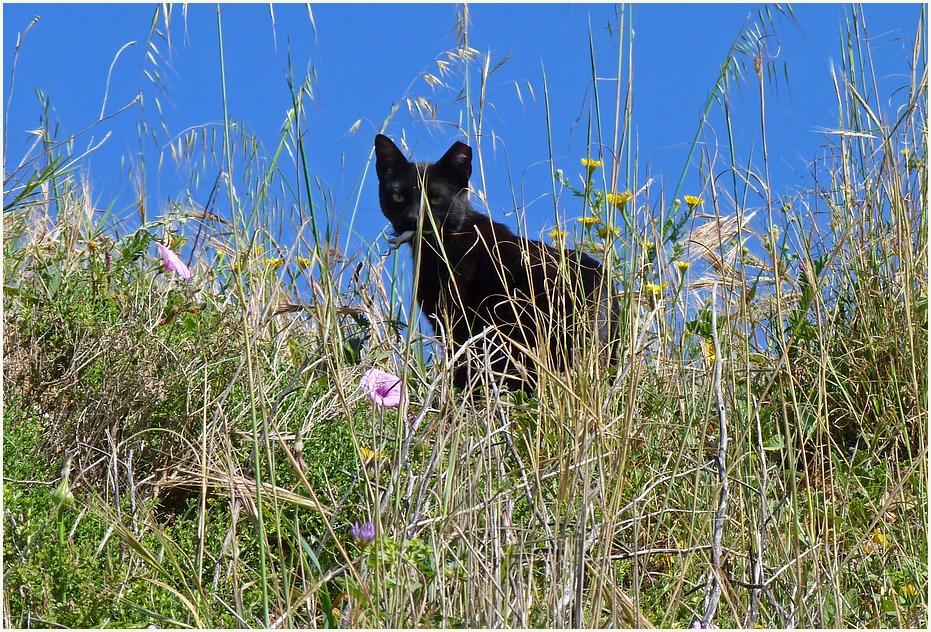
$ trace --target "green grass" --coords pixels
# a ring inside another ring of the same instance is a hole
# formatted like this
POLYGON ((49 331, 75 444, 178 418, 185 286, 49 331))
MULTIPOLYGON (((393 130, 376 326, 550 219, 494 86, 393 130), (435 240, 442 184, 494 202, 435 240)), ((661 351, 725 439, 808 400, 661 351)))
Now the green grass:
MULTIPOLYGON (((632 41, 620 37, 614 95, 593 79, 594 105, 588 114, 589 156, 602 165, 559 175, 552 191, 563 214, 597 218, 563 237, 605 258, 615 276, 622 312, 617 366, 605 366, 589 347, 564 371, 545 363, 535 394, 505 394, 483 382, 472 399, 456 392, 427 335, 403 324, 417 321, 399 262, 408 253, 346 252, 338 218, 354 203, 322 195, 302 159, 303 78, 290 77, 296 94, 281 146, 270 152, 230 123, 220 139, 178 144, 180 165, 199 149, 216 151, 241 192, 228 219, 210 219, 180 205, 124 235, 90 206, 91 193, 65 165, 68 147, 48 135, 4 190, 4 624, 11 627, 283 626, 420 627, 689 626, 699 618, 723 627, 927 627, 927 96, 922 23, 917 30, 908 106, 890 115, 869 76, 870 51, 859 9, 852 9, 836 71, 838 126, 811 182, 790 198, 772 199, 767 154, 746 165, 715 146, 714 136, 735 137, 726 102, 738 87, 760 90, 762 130, 773 67, 754 67, 755 48, 778 24, 766 9, 739 32, 712 90, 687 163, 705 184, 703 191, 666 190, 640 173, 626 103, 632 41), (403 377, 406 396, 397 410, 376 408, 359 390, 360 376, 373 365, 403 377), (151 241, 194 247, 194 280, 185 284, 152 256, 151 241), (274 238, 281 211, 273 189, 304 197, 291 221, 303 231, 292 245, 274 238), (373 543, 354 542, 349 529, 368 520, 377 528, 373 543), (64 481, 74 496, 73 505, 54 492, 64 481), (719 107, 725 129, 708 127, 719 107), (298 291, 301 278, 314 280, 310 292, 298 291)), ((468 48, 468 14, 461 11, 453 67, 432 82, 465 78, 462 106, 473 135, 484 135, 485 84, 496 63, 468 48)), ((404 99, 413 122, 431 108, 412 91, 404 99)), ((612 62, 592 57, 592 77, 612 62)))

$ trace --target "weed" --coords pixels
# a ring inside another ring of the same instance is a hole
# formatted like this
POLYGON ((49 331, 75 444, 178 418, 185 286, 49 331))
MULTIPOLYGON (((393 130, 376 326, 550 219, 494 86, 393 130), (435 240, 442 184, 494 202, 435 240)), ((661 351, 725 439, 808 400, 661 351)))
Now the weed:
MULTIPOLYGON (((561 365, 544 356, 534 393, 509 393, 482 379, 470 398, 455 389, 443 343, 422 333, 401 257, 349 251, 341 203, 322 192, 306 161, 305 111, 313 77, 288 77, 292 98, 279 148, 270 153, 225 114, 221 139, 194 134, 170 150, 187 167, 197 146, 223 171, 206 210, 175 203, 155 220, 140 206, 139 226, 125 232, 91 204, 91 192, 75 173, 72 146, 47 119, 32 155, 8 172, 4 190, 4 623, 8 626, 564 627, 612 626, 917 627, 927 626, 927 264, 926 69, 919 27, 906 105, 890 116, 868 69, 871 53, 861 8, 852 8, 835 74, 839 119, 805 189, 784 199, 774 197, 765 147, 769 82, 777 74, 762 52, 779 27, 767 7, 738 34, 704 108, 681 180, 672 191, 642 172, 632 136, 629 10, 618 8, 616 92, 607 94, 592 43, 592 107, 586 112, 587 156, 571 169, 553 170, 554 241, 598 255, 619 289, 618 361, 606 367, 592 343, 561 365), (756 166, 738 162, 729 99, 740 84, 758 89, 764 155, 756 166), (279 189, 294 195, 294 244, 282 244, 279 189), (716 146, 711 114, 722 114, 729 149, 716 146), (687 169, 703 183, 701 191, 681 191, 687 169), (155 242, 183 256, 167 268, 155 242), (230 216, 219 218, 210 205, 226 197, 230 216), (387 373, 398 385, 371 383, 387 373)), ((489 137, 486 84, 501 65, 470 47, 468 7, 457 13, 457 42, 426 83, 452 89, 478 157, 489 137)), ((435 123, 436 103, 412 89, 400 100, 414 124, 435 123)), ((481 199, 485 172, 472 181, 481 199)))

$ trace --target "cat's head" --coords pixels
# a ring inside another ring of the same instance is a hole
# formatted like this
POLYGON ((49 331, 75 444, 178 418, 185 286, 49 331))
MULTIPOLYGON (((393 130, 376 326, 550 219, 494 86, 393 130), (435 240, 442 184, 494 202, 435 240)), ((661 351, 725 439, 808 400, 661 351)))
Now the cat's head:
MULTIPOLYGON (((435 163, 409 162, 393 141, 386 136, 379 134, 375 138, 376 171, 379 182, 379 196, 382 213, 388 218, 397 234, 416 230, 421 213, 429 210, 438 229, 445 231, 457 231, 463 228, 473 211, 470 206, 468 189, 472 168, 472 149, 467 145, 458 141, 435 163)), ((424 217, 423 229, 426 233, 432 230, 429 218, 424 217)))

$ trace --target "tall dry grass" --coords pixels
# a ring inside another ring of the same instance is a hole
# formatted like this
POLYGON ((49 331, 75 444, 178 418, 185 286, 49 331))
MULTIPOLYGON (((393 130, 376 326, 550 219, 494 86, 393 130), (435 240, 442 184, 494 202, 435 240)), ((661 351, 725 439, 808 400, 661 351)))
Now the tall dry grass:
MULTIPOLYGON (((535 394, 508 393, 486 378, 469 398, 454 390, 442 343, 418 327, 405 257, 380 241, 364 252, 344 252, 348 234, 307 166, 303 126, 309 77, 289 77, 294 102, 274 152, 228 121, 221 137, 191 135, 172 148, 181 163, 214 149, 221 157, 216 196, 226 196, 231 216, 183 203, 127 234, 111 228, 50 125, 21 167, 5 166, 4 207, 4 608, 6 625, 349 626, 353 627, 490 626, 788 627, 923 626, 927 624, 927 97, 923 14, 915 35, 907 105, 890 114, 873 73, 863 9, 853 7, 835 74, 839 119, 805 189, 790 198, 775 198, 765 143, 770 72, 763 43, 781 27, 767 8, 738 33, 710 95, 678 185, 670 191, 643 170, 632 138, 630 14, 620 8, 616 60, 591 59, 593 105, 588 120, 590 167, 555 175, 552 194, 558 229, 569 226, 563 209, 578 208, 592 222, 550 238, 580 245, 604 258, 620 305, 617 364, 605 364, 592 344, 561 369, 546 357, 535 394), (762 161, 740 163, 727 103, 739 85, 759 91, 762 161), (359 389, 359 378, 373 365, 401 377, 405 394, 398 409, 374 406, 359 389), (154 240, 186 253, 195 277, 185 284, 150 256, 154 240), (728 143, 719 148, 709 121, 720 107, 728 143), (294 215, 282 217, 278 187, 295 195, 294 215), (282 244, 279 221, 288 221, 297 237, 282 244), (682 191, 688 173, 698 174, 699 191, 682 191), (352 537, 370 521, 375 539, 352 537)), ((445 71, 426 80, 463 90, 463 132, 476 148, 475 198, 481 203, 490 173, 481 157, 489 137, 486 88, 496 61, 470 48, 468 8, 462 7, 445 71)), ((436 108, 413 88, 401 101, 412 126, 433 119, 436 108)))

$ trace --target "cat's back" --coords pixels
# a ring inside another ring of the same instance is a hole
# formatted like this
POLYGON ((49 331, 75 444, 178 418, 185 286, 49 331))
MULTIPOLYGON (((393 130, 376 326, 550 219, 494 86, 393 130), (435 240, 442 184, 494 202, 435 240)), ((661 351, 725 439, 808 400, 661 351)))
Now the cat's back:
POLYGON ((592 296, 601 280, 602 265, 585 252, 564 248, 556 249, 540 241, 518 236, 504 224, 483 219, 473 223, 466 232, 444 237, 444 246, 460 281, 472 283, 475 293, 480 294, 505 290, 509 293, 519 292, 545 302, 552 292, 569 290, 564 280, 588 297, 592 296))

